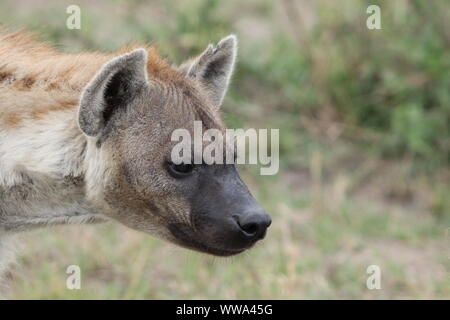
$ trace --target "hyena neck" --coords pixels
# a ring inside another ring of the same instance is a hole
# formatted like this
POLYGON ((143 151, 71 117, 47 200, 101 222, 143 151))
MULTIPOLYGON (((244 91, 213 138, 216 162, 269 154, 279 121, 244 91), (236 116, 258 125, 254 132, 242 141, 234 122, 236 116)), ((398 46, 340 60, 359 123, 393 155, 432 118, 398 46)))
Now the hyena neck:
POLYGON ((15 252, 14 239, 18 232, 51 225, 88 223, 105 221, 102 215, 96 212, 85 199, 85 182, 88 142, 77 126, 76 117, 76 107, 71 110, 55 111, 48 114, 47 120, 41 120, 30 122, 24 127, 10 129, 0 126, 0 300, 3 292, 6 271, 14 261, 15 252))
POLYGON ((91 54, 68 55, 59 53, 44 45, 37 43, 27 34, 17 33, 5 36, 0 35, 0 117, 0 234, 23 230, 42 225, 88 222, 100 219, 85 196, 85 176, 89 170, 87 156, 90 147, 87 138, 78 127, 77 114, 80 95, 83 88, 92 77, 108 59, 108 55, 91 54))
POLYGON ((27 122, 27 125, 11 129, 0 128, 0 234, 21 231, 37 227, 58 224, 64 224, 94 222, 102 220, 102 216, 94 211, 85 196, 85 177, 89 162, 86 158, 89 143, 78 127, 76 119, 77 115, 76 105, 73 109, 51 111, 45 118, 27 122))

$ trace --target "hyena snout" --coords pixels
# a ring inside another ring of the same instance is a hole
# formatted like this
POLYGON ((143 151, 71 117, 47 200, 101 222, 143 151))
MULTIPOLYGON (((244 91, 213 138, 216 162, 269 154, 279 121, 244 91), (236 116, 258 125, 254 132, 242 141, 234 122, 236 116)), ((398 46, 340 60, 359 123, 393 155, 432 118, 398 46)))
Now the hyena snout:
POLYGON ((234 220, 235 220, 240 233, 242 233, 248 241, 252 242, 263 239, 265 237, 267 229, 271 223, 271 219, 269 215, 260 207, 256 207, 251 209, 242 216, 238 215, 233 216, 234 220))
POLYGON ((207 247, 209 253, 221 255, 237 254, 251 247, 258 241, 265 237, 267 230, 271 223, 271 218, 253 197, 247 187, 240 178, 234 166, 228 166, 221 169, 206 169, 196 198, 193 202, 193 220, 196 232, 194 238, 207 247), (208 173, 209 170, 215 173, 208 173))
POLYGON ((224 211, 219 211, 221 217, 215 220, 216 226, 215 225, 216 232, 211 233, 212 240, 220 239, 218 245, 221 245, 225 248, 232 250, 242 251, 251 247, 257 242, 266 236, 267 230, 271 223, 271 218, 259 204, 251 198, 253 200, 254 204, 250 206, 246 205, 239 206, 239 200, 237 200, 236 205, 224 211))

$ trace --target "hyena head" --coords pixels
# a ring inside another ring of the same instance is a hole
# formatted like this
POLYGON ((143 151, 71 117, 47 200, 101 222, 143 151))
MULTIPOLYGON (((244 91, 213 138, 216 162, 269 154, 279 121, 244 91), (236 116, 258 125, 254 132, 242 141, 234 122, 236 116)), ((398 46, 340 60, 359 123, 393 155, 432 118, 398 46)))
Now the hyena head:
POLYGON ((194 121, 201 121, 204 129, 225 130, 219 111, 234 65, 237 44, 235 36, 228 36, 214 46, 210 45, 201 55, 176 69, 159 61, 146 61, 152 59, 143 48, 108 61, 82 92, 79 113, 79 126, 88 139, 86 184, 87 196, 94 205, 106 215, 132 228, 153 234, 184 247, 212 254, 225 256, 240 253, 264 237, 271 220, 267 213, 259 206, 239 177, 234 164, 200 164, 188 163, 174 164, 171 159, 172 149, 177 142, 171 139, 173 130, 182 128, 188 130, 193 138, 194 121))

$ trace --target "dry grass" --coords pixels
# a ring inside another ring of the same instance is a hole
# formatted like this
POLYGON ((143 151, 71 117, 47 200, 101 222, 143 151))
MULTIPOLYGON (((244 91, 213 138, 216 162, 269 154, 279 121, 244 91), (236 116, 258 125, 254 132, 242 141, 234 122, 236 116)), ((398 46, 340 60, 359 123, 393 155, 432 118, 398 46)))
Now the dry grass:
POLYGON ((227 259, 210 257, 184 250, 115 224, 64 227, 34 232, 24 236, 24 250, 18 267, 13 270, 12 298, 158 299, 252 299, 303 299, 326 298, 334 299, 351 298, 373 299, 386 298, 450 298, 450 254, 444 228, 429 213, 393 203, 376 201, 350 194, 351 177, 341 174, 324 184, 314 180, 309 173, 304 176, 311 180, 306 187, 297 185, 298 180, 276 179, 266 184, 258 182, 259 188, 252 183, 252 176, 245 176, 261 201, 273 216, 274 221, 267 238, 254 249, 240 256, 227 259), (74 263, 82 268, 82 289, 71 291, 66 288, 66 268, 74 263), (373 264, 379 265, 382 272, 382 290, 370 290, 366 288, 366 268, 373 264))
MULTIPOLYGON (((348 65, 329 33, 323 31, 311 47, 307 33, 317 24, 334 31, 340 18, 348 25, 365 21, 351 21, 358 10, 347 0, 342 11, 335 8, 336 4, 326 7, 329 1, 318 1, 305 6, 305 1, 282 1, 274 7, 267 1, 224 1, 214 6, 215 1, 193 1, 182 5, 173 1, 155 1, 150 4, 142 1, 78 1, 82 9, 82 31, 65 30, 65 8, 72 2, 63 0, 50 6, 46 1, 7 0, 0 3, 0 19, 9 26, 28 27, 39 32, 68 51, 100 49, 113 50, 130 41, 157 40, 163 52, 177 61, 201 50, 209 42, 234 31, 240 38, 240 63, 225 106, 225 118, 232 126, 281 128, 281 171, 276 177, 261 177, 251 168, 245 168, 244 177, 251 190, 273 217, 273 223, 266 239, 252 250, 240 256, 228 259, 213 258, 184 250, 115 224, 64 227, 38 231, 24 235, 19 263, 13 270, 10 297, 14 299, 177 299, 234 299, 313 299, 450 298, 450 238, 445 235, 450 225, 449 176, 448 168, 435 168, 431 173, 419 171, 413 157, 404 156, 388 161, 383 155, 384 135, 358 126, 354 121, 344 121, 338 110, 352 104, 352 92, 329 92, 329 68, 339 67, 354 77, 354 66, 348 65), (74 263, 82 269, 82 290, 66 289, 66 268, 74 263), (279 27, 297 43, 280 51, 284 59, 268 56, 276 43, 279 27), (373 264, 379 265, 382 273, 382 290, 368 290, 366 268, 373 264), (331 98, 334 94, 343 96, 338 106, 331 98), (303 8, 298 16, 288 7, 292 6, 303 8), (300 54, 312 57, 311 62, 299 59, 300 54), (313 74, 301 75, 307 66, 313 74), (317 6, 327 9, 316 15, 317 6), (299 106, 298 99, 306 104, 299 106)), ((398 19, 402 17, 405 1, 398 1, 398 19)))

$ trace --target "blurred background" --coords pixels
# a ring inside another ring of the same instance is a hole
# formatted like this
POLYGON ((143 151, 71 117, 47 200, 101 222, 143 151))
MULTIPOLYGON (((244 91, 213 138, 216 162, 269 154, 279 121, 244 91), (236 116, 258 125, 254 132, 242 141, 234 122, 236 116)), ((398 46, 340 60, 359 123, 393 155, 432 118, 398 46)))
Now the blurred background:
POLYGON ((238 66, 223 108, 228 127, 280 128, 280 172, 275 176, 259 176, 257 167, 241 167, 243 177, 256 197, 274 218, 266 239, 253 250, 234 258, 220 259, 187 251, 116 224, 60 227, 23 234, 23 250, 12 273, 11 298, 134 299, 351 299, 450 298, 450 6, 448 1, 359 1, 256 0, 130 1, 48 1, 1 0, 0 21, 4 27, 31 29, 63 51, 98 50, 114 51, 128 42, 156 42, 163 56, 176 63, 201 52, 208 44, 234 32, 240 39, 238 66), (74 263, 82 269, 82 290, 66 289, 66 268, 74 263), (75 3, 81 7, 81 30, 66 29, 66 7, 75 3), (371 3, 381 6, 381 31, 366 28, 367 8, 371 3), (378 265, 381 270, 381 290, 369 290, 366 286, 368 265, 378 265))

